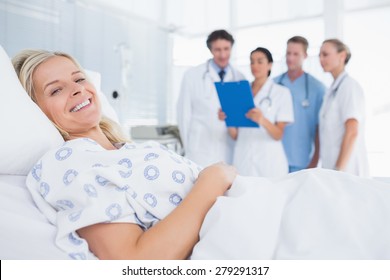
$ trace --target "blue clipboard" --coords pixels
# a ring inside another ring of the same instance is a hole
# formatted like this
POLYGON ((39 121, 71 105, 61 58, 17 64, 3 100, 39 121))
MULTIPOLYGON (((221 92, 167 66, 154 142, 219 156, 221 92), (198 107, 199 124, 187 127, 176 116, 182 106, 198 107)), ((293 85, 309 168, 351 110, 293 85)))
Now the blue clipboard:
POLYGON ((224 82, 215 82, 215 84, 222 110, 227 116, 225 120, 227 127, 259 127, 259 125, 251 120, 245 117, 245 114, 251 109, 255 107, 252 94, 251 88, 249 82, 246 80, 240 80, 242 81, 224 82))

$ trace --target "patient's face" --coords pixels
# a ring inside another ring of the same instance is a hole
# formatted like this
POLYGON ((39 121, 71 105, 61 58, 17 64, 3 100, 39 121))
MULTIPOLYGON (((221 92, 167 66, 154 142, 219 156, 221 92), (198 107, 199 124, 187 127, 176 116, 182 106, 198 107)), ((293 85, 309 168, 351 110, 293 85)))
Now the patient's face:
POLYGON ((55 56, 40 64, 36 69, 33 75, 33 83, 38 105, 48 117, 52 121, 58 126, 70 134, 76 136, 82 136, 92 129, 98 126, 101 116, 100 102, 97 97, 95 89, 91 83, 86 80, 86 76, 80 70, 72 61, 65 57, 59 56, 55 56))

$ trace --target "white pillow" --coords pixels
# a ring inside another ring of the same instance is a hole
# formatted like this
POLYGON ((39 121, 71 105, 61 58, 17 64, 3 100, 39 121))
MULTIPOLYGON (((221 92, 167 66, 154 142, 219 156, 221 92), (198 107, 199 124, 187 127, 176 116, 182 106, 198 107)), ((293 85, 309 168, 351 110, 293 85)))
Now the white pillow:
POLYGON ((64 141, 60 134, 40 109, 29 97, 21 85, 19 81, 9 58, 0 45, 0 122, 1 126, 0 147, 0 174, 26 175, 43 154, 51 148, 60 146, 64 141))
POLYGON ((101 90, 101 77, 100 73, 95 71, 84 69, 85 72, 89 79, 95 87, 96 90, 98 94, 102 109, 102 114, 107 117, 116 122, 119 124, 119 120, 118 116, 116 112, 111 105, 108 100, 104 93, 101 90))

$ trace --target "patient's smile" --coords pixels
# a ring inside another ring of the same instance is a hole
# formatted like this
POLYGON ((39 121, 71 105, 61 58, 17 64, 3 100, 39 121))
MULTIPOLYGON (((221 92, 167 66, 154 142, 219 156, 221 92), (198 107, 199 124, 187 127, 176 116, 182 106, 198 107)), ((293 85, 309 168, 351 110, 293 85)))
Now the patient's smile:
POLYGON ((90 104, 91 104, 91 103, 90 99, 88 99, 83 102, 77 105, 69 111, 72 112, 76 112, 80 110, 90 104))

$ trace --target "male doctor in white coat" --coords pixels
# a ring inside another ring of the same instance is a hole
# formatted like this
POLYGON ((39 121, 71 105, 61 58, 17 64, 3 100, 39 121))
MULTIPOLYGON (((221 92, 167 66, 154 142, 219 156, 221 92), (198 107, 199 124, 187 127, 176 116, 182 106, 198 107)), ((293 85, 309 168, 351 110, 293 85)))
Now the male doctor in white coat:
POLYGON ((182 81, 181 90, 177 106, 177 117, 180 133, 183 143, 186 157, 200 165, 207 166, 213 163, 221 161, 231 164, 233 156, 234 144, 227 131, 226 124, 218 119, 218 111, 221 106, 218 97, 214 83, 222 81, 237 81, 245 79, 243 75, 232 67, 229 63, 232 48, 234 40, 231 34, 224 30, 215 30, 207 37, 207 46, 214 57, 205 63, 188 70, 185 74, 182 81))

